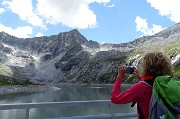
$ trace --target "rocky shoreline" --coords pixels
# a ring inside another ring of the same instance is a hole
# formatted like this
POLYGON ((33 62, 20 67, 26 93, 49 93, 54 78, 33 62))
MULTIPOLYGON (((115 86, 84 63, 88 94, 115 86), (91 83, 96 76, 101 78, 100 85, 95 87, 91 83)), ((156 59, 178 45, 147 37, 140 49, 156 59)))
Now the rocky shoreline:
POLYGON ((61 89, 55 86, 49 85, 30 85, 26 86, 22 85, 9 85, 7 86, 0 86, 0 95, 5 94, 20 93, 36 93, 40 92, 53 91, 59 90, 61 89))

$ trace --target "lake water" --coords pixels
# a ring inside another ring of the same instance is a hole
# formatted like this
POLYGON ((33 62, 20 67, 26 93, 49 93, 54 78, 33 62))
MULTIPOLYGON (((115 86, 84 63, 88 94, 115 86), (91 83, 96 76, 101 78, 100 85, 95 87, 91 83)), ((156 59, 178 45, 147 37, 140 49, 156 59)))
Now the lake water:
MULTIPOLYGON (((41 93, 26 93, 8 94, 0 95, 0 104, 5 104, 22 103, 26 103, 45 102, 49 102, 70 101, 74 101, 95 100, 109 100, 110 98, 110 94, 112 89, 112 85, 96 86, 73 85, 60 85, 62 86, 58 86, 60 90, 53 91, 49 91, 41 93)), ((37 119, 52 118, 66 116, 74 116, 85 115, 102 114, 109 113, 108 106, 109 105, 100 106, 99 104, 98 106, 70 107, 51 108, 37 109, 30 109, 30 119, 37 119)), ((0 119, 24 119, 25 115, 25 110, 5 110, 1 111, 0 109, 0 119)), ((130 107, 130 103, 125 105, 114 105, 113 108, 113 112, 119 113, 126 112, 134 112, 137 110, 134 108, 130 107)), ((128 86, 123 85, 123 90, 128 87, 128 86)))

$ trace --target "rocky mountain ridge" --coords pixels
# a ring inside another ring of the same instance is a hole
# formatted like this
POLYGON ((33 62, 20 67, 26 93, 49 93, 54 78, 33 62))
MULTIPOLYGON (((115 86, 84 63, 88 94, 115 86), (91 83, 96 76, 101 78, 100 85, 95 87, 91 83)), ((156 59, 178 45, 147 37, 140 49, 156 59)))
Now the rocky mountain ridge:
POLYGON ((117 74, 117 66, 123 64, 137 65, 139 59, 145 51, 158 50, 163 51, 167 53, 171 58, 175 67, 176 72, 179 72, 180 68, 180 23, 176 24, 176 25, 166 29, 154 35, 150 36, 146 36, 139 38, 127 43, 117 44, 100 44, 96 42, 91 40, 87 40, 76 28, 68 32, 62 32, 57 35, 21 39, 23 38, 17 38, 8 34, 4 32, 0 32, 0 77, 6 77, 5 80, 20 81, 29 81, 35 83, 43 83, 43 84, 67 82, 70 83, 112 83, 117 74))

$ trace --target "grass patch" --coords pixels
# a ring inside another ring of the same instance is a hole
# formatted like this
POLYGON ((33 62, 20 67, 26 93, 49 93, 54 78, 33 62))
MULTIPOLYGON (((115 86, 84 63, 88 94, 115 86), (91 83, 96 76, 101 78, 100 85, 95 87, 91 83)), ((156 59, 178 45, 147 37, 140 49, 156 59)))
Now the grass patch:
POLYGON ((98 81, 101 83, 114 83, 114 81, 117 75, 117 71, 111 71, 113 72, 106 73, 103 75, 99 76, 98 81))
POLYGON ((138 55, 140 55, 145 53, 145 51, 141 50, 137 50, 133 51, 129 56, 128 54, 128 60, 132 59, 133 58, 138 55))
POLYGON ((176 69, 174 73, 174 77, 175 76, 179 78, 180 78, 180 69, 176 69))
POLYGON ((179 52, 180 52, 180 47, 179 49, 180 43, 180 42, 176 42, 176 43, 170 45, 166 45, 165 52, 168 56, 169 55, 179 52))
POLYGON ((0 84, 1 86, 10 85, 35 85, 31 82, 27 81, 19 82, 15 82, 7 81, 0 79, 0 84))
POLYGON ((35 85, 33 83, 27 80, 25 81, 11 81, 7 79, 11 77, 5 78, 7 77, 0 77, 0 85, 35 85))

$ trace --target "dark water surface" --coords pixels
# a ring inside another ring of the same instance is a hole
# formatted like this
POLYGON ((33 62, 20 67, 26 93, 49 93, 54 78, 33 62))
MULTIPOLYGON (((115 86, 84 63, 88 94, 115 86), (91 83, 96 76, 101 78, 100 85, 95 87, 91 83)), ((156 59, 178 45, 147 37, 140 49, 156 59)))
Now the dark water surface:
MULTIPOLYGON (((26 93, 8 94, 0 95, 0 104, 4 104, 23 103, 28 103, 45 102, 49 102, 70 101, 76 101, 97 100, 109 100, 110 98, 110 94, 112 89, 112 85, 101 85, 91 86, 77 85, 73 85, 67 84, 69 85, 63 85, 59 86, 58 90, 54 91, 49 91, 41 93, 26 93)), ((54 108, 34 109, 30 109, 30 119, 39 119, 52 118, 66 116, 70 116, 89 115, 100 114, 109 113, 109 109, 108 105, 99 106, 101 105, 93 106, 92 104, 91 106, 65 107, 54 108)), ((25 115, 25 110, 21 110, 17 109, 19 110, 7 110, 1 111, 0 109, 0 119, 24 119, 25 115)), ((135 112, 135 108, 130 107, 130 103, 125 105, 113 105, 112 110, 119 113, 124 112, 135 112)), ((129 87, 130 86, 124 85, 123 86, 123 90, 129 87)))

